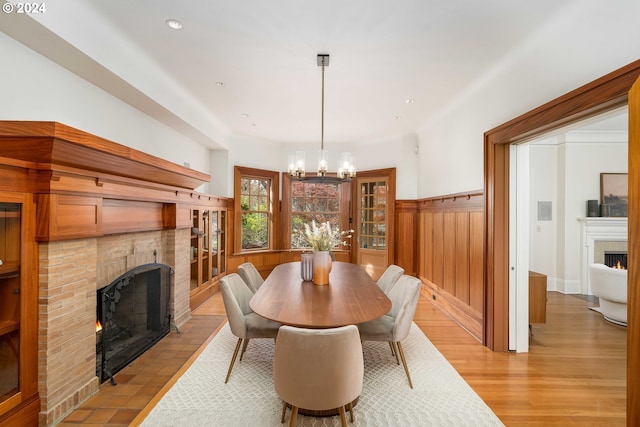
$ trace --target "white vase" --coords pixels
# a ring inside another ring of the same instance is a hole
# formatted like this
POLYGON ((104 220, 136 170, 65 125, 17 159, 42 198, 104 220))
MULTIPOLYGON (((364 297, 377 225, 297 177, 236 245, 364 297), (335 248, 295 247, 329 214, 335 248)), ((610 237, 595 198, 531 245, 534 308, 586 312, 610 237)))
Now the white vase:
POLYGON ((313 251, 313 283, 317 285, 325 285, 329 284, 329 275, 331 270, 332 262, 331 257, 329 251, 313 251))
POLYGON ((303 281, 311 281, 313 277, 313 253, 301 253, 301 277, 303 281))

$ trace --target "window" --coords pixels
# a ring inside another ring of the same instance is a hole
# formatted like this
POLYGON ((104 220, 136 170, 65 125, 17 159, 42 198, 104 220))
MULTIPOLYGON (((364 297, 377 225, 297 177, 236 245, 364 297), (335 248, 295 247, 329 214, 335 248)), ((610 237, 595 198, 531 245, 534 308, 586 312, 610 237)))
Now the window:
POLYGON ((283 242, 291 248, 306 248, 305 242, 299 237, 305 223, 310 223, 314 220, 318 223, 329 222, 332 227, 337 227, 341 230, 350 230, 348 209, 349 203, 349 183, 344 183, 313 181, 299 181, 295 179, 291 179, 288 175, 284 175, 283 184, 283 213, 284 229, 283 242))
POLYGON ((278 183, 278 173, 274 172, 235 166, 234 174, 234 189, 236 220, 239 232, 236 236, 236 251, 275 249, 274 235, 275 223, 277 217, 274 212, 277 205, 278 183))

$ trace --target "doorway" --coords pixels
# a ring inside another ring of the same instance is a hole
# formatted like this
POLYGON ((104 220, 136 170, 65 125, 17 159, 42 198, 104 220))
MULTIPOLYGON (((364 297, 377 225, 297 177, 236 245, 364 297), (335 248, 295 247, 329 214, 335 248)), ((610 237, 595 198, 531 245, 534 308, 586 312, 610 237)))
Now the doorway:
MULTIPOLYGON (((508 295, 509 271, 508 256, 509 246, 508 233, 509 197, 509 146, 516 141, 522 142, 532 135, 538 134, 629 104, 629 209, 628 213, 629 231, 629 266, 640 265, 640 235, 637 230, 640 226, 640 60, 637 60, 554 100, 486 132, 484 136, 485 194, 486 217, 485 238, 485 319, 483 343, 493 351, 508 351, 508 295)), ((640 406, 637 401, 640 394, 640 291, 630 285, 628 292, 628 305, 629 319, 627 331, 627 419, 633 422, 640 421, 640 406)), ((629 283, 637 283, 640 279, 640 270, 629 268, 629 283)))
POLYGON ((626 173, 628 153, 628 110, 625 106, 539 136, 528 142, 510 146, 510 235, 509 349, 519 352, 528 351, 529 335, 531 328, 528 316, 529 270, 546 276, 548 290, 568 294, 588 294, 587 279, 584 274, 584 244, 581 240, 581 219, 587 216, 588 199, 600 201, 600 173, 607 172, 626 173))

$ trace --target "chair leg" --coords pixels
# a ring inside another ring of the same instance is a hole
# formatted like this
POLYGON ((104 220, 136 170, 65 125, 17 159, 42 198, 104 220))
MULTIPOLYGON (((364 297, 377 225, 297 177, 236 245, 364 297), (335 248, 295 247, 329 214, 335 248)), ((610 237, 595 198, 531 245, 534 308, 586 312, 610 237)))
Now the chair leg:
POLYGON ((295 423, 298 411, 298 407, 292 406, 292 411, 289 426, 291 427, 295 427, 295 423))
POLYGON ((354 422, 353 411, 353 402, 349 402, 347 406, 350 414, 350 422, 352 423, 354 422))
POLYGON ((242 340, 243 339, 239 338, 236 345, 230 364, 225 381, 225 385, 228 381, 237 356, 242 340))
POLYGON ((343 427, 347 427, 346 417, 345 410, 344 406, 340 406, 339 410, 341 422, 341 426, 343 427))
POLYGON ((411 388, 413 389, 412 381, 409 372, 404 353, 400 342, 397 342, 397 347, 399 351, 401 359, 403 363, 404 369, 408 379, 410 387, 411 388))
POLYGON ((399 364, 400 366, 400 361, 398 356, 398 352, 396 347, 396 343, 394 342, 389 342, 390 345, 392 349, 392 353, 395 357, 398 366, 399 364))
POLYGON ((283 405, 281 417, 281 422, 283 425, 285 418, 287 406, 287 403, 283 400, 283 405))
POLYGON ((242 359, 248 345, 249 339, 245 339, 244 342, 241 354, 240 355, 240 361, 242 361, 242 359))

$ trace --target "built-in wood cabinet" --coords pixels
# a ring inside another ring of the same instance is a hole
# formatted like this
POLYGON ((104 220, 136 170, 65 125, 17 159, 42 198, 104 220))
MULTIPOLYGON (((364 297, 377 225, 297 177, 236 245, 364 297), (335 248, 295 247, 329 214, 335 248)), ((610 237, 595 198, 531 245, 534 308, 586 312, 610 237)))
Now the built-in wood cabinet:
POLYGON ((27 196, 0 193, 0 426, 37 425, 40 406, 37 387, 37 322, 38 318, 37 283, 33 274, 35 249, 34 244, 33 224, 24 213, 32 213, 32 203, 27 196))
POLYGON ((195 207, 191 211, 192 220, 190 254, 190 261, 191 265, 190 274, 191 309, 193 309, 206 300, 218 288, 217 284, 220 277, 226 275, 227 263, 227 211, 225 207, 210 207, 195 207))

